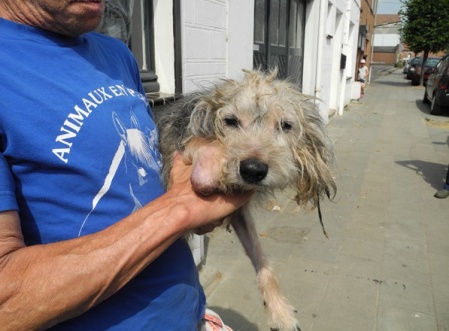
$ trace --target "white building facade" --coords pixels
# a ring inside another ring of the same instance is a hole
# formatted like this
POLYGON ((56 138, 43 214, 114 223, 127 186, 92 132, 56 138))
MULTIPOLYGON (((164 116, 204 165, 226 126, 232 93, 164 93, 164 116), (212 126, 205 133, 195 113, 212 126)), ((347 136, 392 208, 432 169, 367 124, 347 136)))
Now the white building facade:
POLYGON ((344 108, 354 96, 351 92, 356 84, 354 74, 356 66, 357 41, 361 8, 360 0, 173 0, 110 0, 131 3, 134 10, 132 21, 131 47, 138 60, 146 89, 153 98, 195 91, 220 78, 239 78, 243 69, 279 67, 280 77, 289 79, 300 87, 304 93, 317 97, 322 116, 327 119, 332 113, 342 114, 344 108))
MULTIPOLYGON (((181 4, 182 82, 182 93, 188 93, 205 86, 211 82, 224 77, 239 78, 242 74, 242 69, 252 69, 255 65, 255 53, 261 46, 255 42, 256 36, 263 34, 267 24, 273 25, 272 21, 256 24, 256 9, 266 5, 264 15, 269 15, 274 11, 280 13, 288 9, 289 3, 296 3, 296 8, 300 5, 304 10, 295 12, 291 7, 291 12, 283 16, 293 22, 292 15, 297 15, 295 23, 300 31, 294 36, 287 36, 291 43, 293 38, 299 39, 302 63, 300 73, 301 77, 294 79, 302 89, 303 93, 315 96, 322 116, 327 119, 334 113, 343 114, 343 109, 351 100, 359 97, 352 94, 355 79, 354 75, 356 62, 357 40, 360 15, 360 0, 244 0, 184 0, 181 4)), ((278 21, 274 19, 279 39, 282 32, 282 16, 278 15, 278 21)), ((162 78, 166 67, 156 63, 156 74, 162 78)), ((283 61, 270 61, 267 57, 275 55, 265 56, 266 67, 277 65, 283 61)), ((171 1, 157 1, 156 7, 169 6, 171 1)), ((282 44, 271 36, 266 36, 268 45, 274 42, 282 44)), ((161 90, 174 91, 168 86, 161 86, 161 90)), ((287 62, 293 58, 287 51, 287 62)), ((154 48, 159 52, 157 43, 154 48)), ((287 73, 284 78, 290 78, 287 73)), ((156 25, 155 32, 159 31, 156 25)))

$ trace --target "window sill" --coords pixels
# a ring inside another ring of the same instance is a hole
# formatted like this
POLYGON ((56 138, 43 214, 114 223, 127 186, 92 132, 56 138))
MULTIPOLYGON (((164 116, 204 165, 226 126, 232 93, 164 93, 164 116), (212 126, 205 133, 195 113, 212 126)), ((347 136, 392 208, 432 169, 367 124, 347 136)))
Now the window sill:
POLYGON ((146 93, 147 98, 151 106, 152 107, 164 105, 175 100, 176 98, 177 97, 173 94, 158 92, 149 92, 151 93, 146 93))

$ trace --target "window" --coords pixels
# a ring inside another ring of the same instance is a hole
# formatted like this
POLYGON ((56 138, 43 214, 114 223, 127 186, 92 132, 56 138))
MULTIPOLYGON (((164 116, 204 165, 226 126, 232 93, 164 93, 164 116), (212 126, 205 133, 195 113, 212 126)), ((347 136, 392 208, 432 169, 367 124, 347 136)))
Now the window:
POLYGON ((133 10, 133 0, 105 0, 105 8, 102 22, 96 30, 102 33, 119 39, 128 44, 131 32, 131 18, 133 10))
POLYGON ((135 56, 140 69, 140 73, 145 92, 159 92, 159 86, 156 75, 154 72, 154 51, 153 42, 154 38, 153 19, 153 0, 105 0, 105 14, 102 22, 97 30, 102 33, 118 38, 127 44, 135 56))
POLYGON ((159 85, 157 81, 157 77, 154 71, 154 46, 153 9, 153 0, 135 0, 131 27, 131 36, 129 45, 136 58, 140 69, 140 73, 145 92, 159 92, 159 85))
POLYGON ((302 84, 303 64, 303 51, 305 20, 305 0, 255 0, 255 15, 253 64, 254 68, 259 68, 265 70, 276 67, 278 68, 278 74, 279 78, 288 78, 299 86, 302 84))

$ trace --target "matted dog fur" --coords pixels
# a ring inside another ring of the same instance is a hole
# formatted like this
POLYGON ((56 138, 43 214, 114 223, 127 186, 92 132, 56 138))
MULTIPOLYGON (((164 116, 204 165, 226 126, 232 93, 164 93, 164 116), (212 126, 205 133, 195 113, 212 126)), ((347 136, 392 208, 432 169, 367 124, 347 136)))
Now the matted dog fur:
POLYGON ((218 191, 228 193, 238 190, 251 190, 255 192, 251 201, 231 215, 227 219, 240 240, 257 273, 258 284, 272 330, 300 330, 294 314, 294 309, 282 294, 275 274, 263 254, 254 223, 251 210, 267 199, 268 193, 289 188, 296 192, 295 201, 301 206, 316 207, 324 196, 333 197, 336 191, 336 186, 329 169, 334 159, 332 144, 326 132, 325 125, 311 97, 301 94, 297 87, 286 81, 276 79, 277 72, 273 71, 266 74, 258 71, 246 71, 242 81, 224 80, 211 89, 187 96, 155 114, 160 132, 160 148, 164 160, 163 177, 165 184, 169 186, 169 177, 174 151, 178 150, 193 167, 191 182, 196 192, 207 195, 218 191))

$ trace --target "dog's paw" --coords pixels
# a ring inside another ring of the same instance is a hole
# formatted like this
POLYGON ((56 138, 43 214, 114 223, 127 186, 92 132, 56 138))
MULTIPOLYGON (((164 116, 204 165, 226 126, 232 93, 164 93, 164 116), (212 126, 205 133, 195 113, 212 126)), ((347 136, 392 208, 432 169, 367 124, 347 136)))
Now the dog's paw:
POLYGON ((301 331, 298 321, 293 317, 287 320, 271 323, 270 331, 301 331))
MULTIPOLYGON (((298 327, 300 326, 295 326, 295 328, 293 329, 287 330, 290 331, 300 331, 302 330, 298 327)), ((271 327, 270 330, 271 331, 282 331, 282 329, 276 328, 271 327)))
POLYGON ((270 330, 275 331, 300 331, 299 323, 295 316, 296 311, 288 302, 284 297, 281 299, 282 305, 277 305, 275 310, 273 306, 269 307, 269 320, 270 330))
POLYGON ((289 302, 287 298, 282 295, 276 275, 270 266, 265 266, 258 271, 258 281, 264 304, 266 308, 268 316, 268 322, 271 330, 288 331, 295 331, 300 330, 297 319, 295 317, 295 313, 297 312, 289 302))

